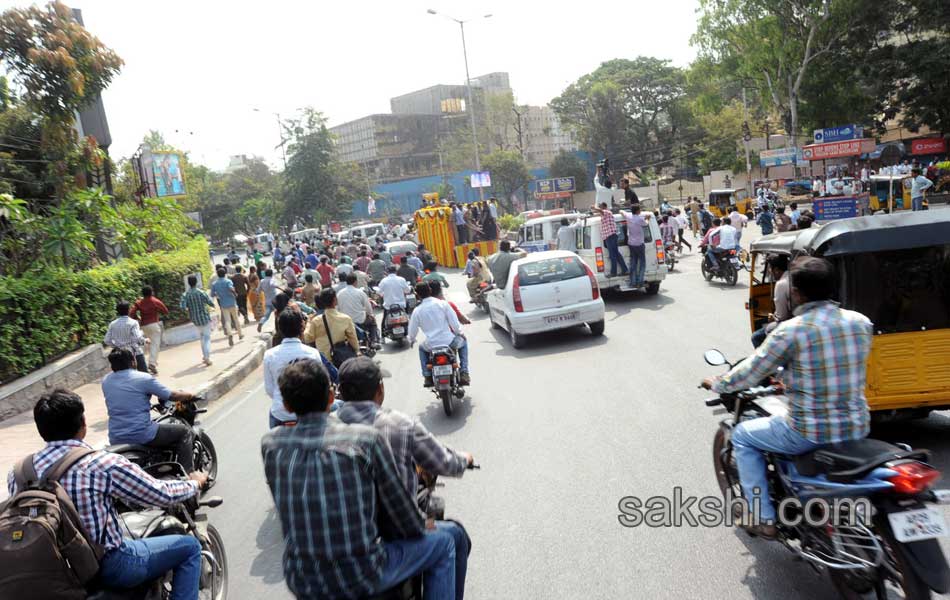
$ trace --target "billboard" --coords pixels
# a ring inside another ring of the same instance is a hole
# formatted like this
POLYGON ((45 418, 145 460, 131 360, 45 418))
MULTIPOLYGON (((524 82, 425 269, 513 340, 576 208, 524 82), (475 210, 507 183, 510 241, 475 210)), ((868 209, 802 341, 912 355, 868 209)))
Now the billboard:
POLYGON ((825 143, 848 140, 859 139, 863 137, 863 127, 852 124, 848 125, 814 130, 814 139, 815 143, 825 143))
POLYGON ((816 221, 823 222, 834 220, 857 217, 864 213, 868 208, 869 194, 860 194, 855 196, 845 196, 823 197, 814 199, 813 206, 816 221))
POLYGON ((858 156, 865 153, 873 152, 876 146, 874 140, 867 138, 836 142, 809 145, 802 148, 802 156, 804 160, 812 161, 853 156, 858 156))
POLYGON ((491 183, 490 172, 486 171, 480 172, 472 173, 470 177, 471 185, 472 188, 484 188, 491 187, 491 183))
POLYGON ((925 138, 911 141, 911 155, 942 154, 948 152, 945 138, 925 138))
POLYGON ((759 155, 760 163, 760 167, 765 167, 780 166, 790 164, 795 164, 802 159, 802 154, 800 149, 796 148, 781 148, 770 150, 762 150, 759 155))
POLYGON ((541 179, 536 181, 536 194, 546 194, 558 192, 569 193, 575 191, 575 177, 560 177, 562 178, 541 179))
POLYGON ((151 162, 154 179, 156 197, 177 196, 186 194, 184 180, 181 168, 181 162, 178 153, 153 153, 151 162))

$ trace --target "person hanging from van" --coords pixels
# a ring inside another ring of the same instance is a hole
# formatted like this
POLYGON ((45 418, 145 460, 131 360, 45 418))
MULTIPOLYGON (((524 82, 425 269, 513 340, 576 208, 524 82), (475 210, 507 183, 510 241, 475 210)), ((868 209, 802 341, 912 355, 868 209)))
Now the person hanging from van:
POLYGON ((560 227, 557 233, 557 250, 565 250, 573 252, 577 251, 576 238, 576 229, 566 217, 560 219, 560 227))
MULTIPOLYGON (((627 224, 627 241, 630 259, 630 287, 639 287, 645 285, 645 238, 643 229, 654 215, 648 212, 641 217, 641 207, 637 204, 632 207, 631 211, 620 211, 627 224)), ((608 213, 612 220, 612 214, 608 213)))
MULTIPOLYGON (((616 277, 618 265, 621 271, 620 276, 628 276, 628 271, 627 266, 618 248, 618 232, 613 213, 609 210, 606 202, 601 202, 599 207, 595 206, 591 207, 592 212, 602 215, 600 224, 602 243, 607 248, 610 260, 610 272, 608 277, 616 277)), ((599 190, 597 195, 600 196, 599 190)))

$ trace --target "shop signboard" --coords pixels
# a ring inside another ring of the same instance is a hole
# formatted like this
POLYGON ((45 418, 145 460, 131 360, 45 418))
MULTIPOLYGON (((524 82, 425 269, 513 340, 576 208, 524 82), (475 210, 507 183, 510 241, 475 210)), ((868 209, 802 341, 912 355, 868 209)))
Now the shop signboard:
POLYGON ((760 167, 767 167, 780 166, 790 164, 795 164, 801 160, 801 150, 797 148, 779 148, 781 149, 764 150, 759 153, 760 167))
POLYGON ((855 139, 859 139, 863 137, 863 127, 852 124, 841 126, 814 130, 814 139, 815 143, 825 143, 850 140, 855 139))
POLYGON ((813 161, 853 156, 857 156, 874 151, 876 146, 873 139, 866 138, 844 141, 809 145, 802 148, 802 156, 804 160, 813 161))
POLYGON ((911 141, 911 155, 943 154, 947 152, 946 138, 924 138, 911 141))
POLYGON ((823 197, 814 199, 813 204, 813 210, 815 215, 816 221, 823 222, 856 217, 864 213, 868 209, 869 194, 859 194, 851 196, 843 196, 823 197))
POLYGON ((558 178, 540 179, 536 181, 536 194, 546 194, 558 192, 570 193, 575 191, 575 177, 562 177, 558 178))

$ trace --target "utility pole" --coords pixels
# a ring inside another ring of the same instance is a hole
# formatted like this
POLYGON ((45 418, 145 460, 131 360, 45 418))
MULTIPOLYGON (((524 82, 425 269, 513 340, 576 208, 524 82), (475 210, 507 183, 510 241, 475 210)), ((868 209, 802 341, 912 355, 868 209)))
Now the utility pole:
POLYGON ((743 85, 742 94, 744 113, 743 134, 743 138, 745 150, 745 154, 747 178, 747 192, 750 198, 753 195, 751 172, 750 143, 751 139, 751 135, 748 123, 748 110, 746 93, 746 89, 743 85))
MULTIPOLYGON (((480 157, 474 109, 473 97, 470 79, 464 28, 464 21, 459 20, 463 50, 463 56, 465 64, 467 93, 469 106, 468 106, 474 149, 474 153, 476 172, 481 173, 480 157)), ((480 201, 484 201, 484 188, 480 186, 478 187, 480 201)))

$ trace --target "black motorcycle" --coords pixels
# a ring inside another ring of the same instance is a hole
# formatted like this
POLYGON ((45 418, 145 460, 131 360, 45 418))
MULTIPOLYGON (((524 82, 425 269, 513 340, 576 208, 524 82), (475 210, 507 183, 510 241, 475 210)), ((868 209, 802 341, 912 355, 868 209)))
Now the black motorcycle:
MULTIPOLYGON (((198 414, 206 413, 208 409, 198 409, 196 402, 204 399, 200 397, 191 402, 177 402, 165 409, 159 404, 152 405, 152 409, 161 415, 155 421, 159 423, 175 423, 187 425, 194 430, 194 451, 193 462, 195 469, 208 475, 207 490, 215 484, 218 468, 218 460, 215 448, 208 434, 196 419, 198 414)), ((107 447, 108 452, 120 454, 144 469, 152 465, 171 462, 178 462, 178 457, 174 448, 157 448, 133 444, 119 444, 107 447)))
POLYGON ((455 399, 461 400, 465 394, 460 377, 460 366, 456 351, 448 346, 443 346, 428 350, 429 359, 428 363, 432 373, 433 385, 431 389, 435 395, 441 399, 446 416, 452 416, 455 409, 455 399))
POLYGON ((408 335, 408 329, 409 315, 406 309, 399 305, 388 306, 381 333, 382 338, 387 339, 401 346, 405 343, 408 335))
MULTIPOLYGON (((181 504, 162 509, 138 507, 125 508, 120 514, 124 531, 131 539, 142 539, 168 535, 188 535, 196 537, 202 545, 202 557, 199 584, 199 598, 203 600, 226 600, 228 589, 228 573, 227 560, 223 540, 214 526, 207 522, 207 515, 198 512, 201 507, 215 508, 224 502, 220 497, 206 497, 200 500, 193 498, 181 504)), ((160 578, 131 589, 107 589, 93 583, 89 591, 88 600, 166 600, 171 592, 172 575, 170 571, 160 578)), ((159 479, 177 479, 185 477, 184 471, 179 463, 162 463, 149 465, 145 470, 151 475, 159 479)))
POLYGON ((721 279, 731 286, 735 286, 738 281, 739 271, 743 268, 736 250, 715 250, 716 268, 714 269, 710 267, 708 258, 706 258, 707 246, 701 246, 700 250, 703 256, 701 267, 702 274, 706 281, 710 281, 714 278, 721 279))
POLYGON ((479 308, 486 313, 489 313, 488 296, 489 292, 496 288, 492 283, 486 282, 481 282, 479 285, 475 295, 471 302, 475 304, 479 308))
MULTIPOLYGON (((769 495, 780 511, 776 539, 819 572, 827 570, 838 592, 846 599, 899 597, 916 600, 931 598, 930 590, 945 594, 950 588, 950 571, 938 539, 947 533, 941 512, 927 506, 934 503, 950 503, 950 491, 929 489, 941 473, 927 463, 930 452, 872 439, 860 439, 824 446, 798 457, 767 453, 769 495)), ((779 385, 769 385, 707 399, 706 406, 724 408, 729 415, 719 425, 713 441, 713 461, 719 486, 726 501, 742 496, 731 437, 736 424, 745 419, 783 414, 785 407, 775 396, 783 391, 779 385)), ((718 350, 706 351, 706 362, 713 365, 730 365, 718 350)))

